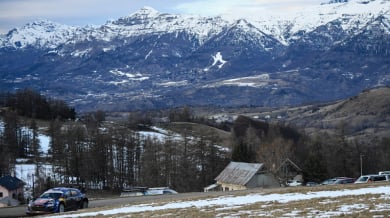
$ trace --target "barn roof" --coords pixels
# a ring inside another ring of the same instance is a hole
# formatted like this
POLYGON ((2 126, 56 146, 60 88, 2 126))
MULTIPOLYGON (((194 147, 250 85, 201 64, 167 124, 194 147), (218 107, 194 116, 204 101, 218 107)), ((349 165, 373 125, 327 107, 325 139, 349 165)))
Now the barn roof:
POLYGON ((287 167, 288 165, 292 166, 295 170, 299 172, 303 172, 303 170, 301 168, 288 158, 287 157, 285 161, 283 161, 283 162, 276 171, 276 172, 280 171, 283 167, 287 167))
POLYGON ((254 163, 234 162, 230 162, 229 165, 214 179, 218 182, 240 185, 246 185, 250 180, 263 166, 263 164, 259 163, 254 163))

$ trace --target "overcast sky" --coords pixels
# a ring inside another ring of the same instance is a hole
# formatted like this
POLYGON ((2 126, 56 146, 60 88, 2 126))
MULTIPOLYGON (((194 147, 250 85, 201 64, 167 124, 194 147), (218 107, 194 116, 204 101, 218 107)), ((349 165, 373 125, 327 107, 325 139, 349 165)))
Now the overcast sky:
POLYGON ((232 13, 238 16, 251 13, 260 13, 272 11, 276 11, 283 13, 295 10, 299 10, 303 7, 310 5, 317 5, 325 0, 0 0, 0 33, 5 33, 15 27, 20 27, 27 23, 40 19, 45 19, 64 24, 78 26, 83 26, 89 24, 101 25, 110 19, 116 19, 133 13, 144 6, 149 6, 161 12, 168 13, 177 13, 207 15, 216 15, 232 13))

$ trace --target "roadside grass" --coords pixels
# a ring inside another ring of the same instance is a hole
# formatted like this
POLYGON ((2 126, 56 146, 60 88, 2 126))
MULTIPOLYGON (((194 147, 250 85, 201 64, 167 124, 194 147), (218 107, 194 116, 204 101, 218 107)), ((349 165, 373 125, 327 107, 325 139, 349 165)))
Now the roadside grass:
MULTIPOLYGON (((122 213, 107 215, 100 214, 92 217, 108 217, 112 218, 125 217, 206 217, 204 218, 213 217, 360 217, 390 217, 390 196, 383 194, 364 194, 360 195, 345 195, 338 197, 327 197, 315 198, 304 200, 295 200, 286 202, 272 201, 255 202, 248 204, 230 206, 222 205, 212 205, 204 207, 195 207, 195 206, 176 209, 167 209, 128 213, 122 213)), ((328 186, 306 187, 297 187, 270 189, 255 189, 242 191, 222 192, 215 192, 206 194, 202 196, 186 197, 175 199, 160 199, 152 202, 148 201, 132 205, 120 205, 102 208, 92 208, 84 210, 83 212, 98 212, 104 210, 134 206, 148 205, 161 206, 171 203, 177 203, 209 199, 213 199, 218 197, 235 196, 239 196, 251 194, 260 194, 266 196, 270 194, 305 194, 313 192, 349 190, 372 187, 377 187, 390 188, 390 183, 359 184, 328 186)))
POLYGON ((247 205, 230 207, 216 207, 196 208, 194 207, 182 209, 175 209, 155 211, 149 211, 140 213, 124 214, 119 214, 109 217, 206 217, 289 217, 371 217, 386 217, 390 216, 390 205, 387 199, 380 195, 372 195, 356 196, 346 196, 329 199, 327 198, 323 198, 307 200, 299 200, 286 203, 272 202, 261 202, 247 205))

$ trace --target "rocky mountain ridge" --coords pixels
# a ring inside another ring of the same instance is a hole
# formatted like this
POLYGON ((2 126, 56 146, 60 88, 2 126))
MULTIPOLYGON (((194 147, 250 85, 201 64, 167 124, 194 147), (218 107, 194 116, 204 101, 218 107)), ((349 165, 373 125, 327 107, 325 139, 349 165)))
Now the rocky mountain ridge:
POLYGON ((185 105, 248 106, 272 106, 293 105, 334 100, 355 95, 364 89, 389 85, 390 27, 390 0, 353 0, 332 2, 283 18, 263 15, 232 20, 222 17, 207 17, 161 13, 149 7, 145 7, 130 15, 99 26, 71 27, 47 21, 34 22, 12 30, 8 34, 0 36, 0 84, 4 92, 26 87, 37 89, 46 95, 64 99, 81 111, 100 109, 107 110, 125 110, 152 109, 185 105))

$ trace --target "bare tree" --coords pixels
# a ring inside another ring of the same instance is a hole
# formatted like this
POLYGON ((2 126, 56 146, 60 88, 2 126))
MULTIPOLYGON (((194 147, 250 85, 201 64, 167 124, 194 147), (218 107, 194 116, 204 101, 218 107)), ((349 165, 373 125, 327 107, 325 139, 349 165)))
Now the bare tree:
POLYGON ((293 152, 293 142, 290 140, 283 139, 282 137, 278 137, 274 139, 273 140, 262 143, 258 148, 257 153, 257 159, 259 163, 264 163, 271 172, 275 173, 278 168, 282 163, 282 162, 288 158, 290 158, 293 152))

